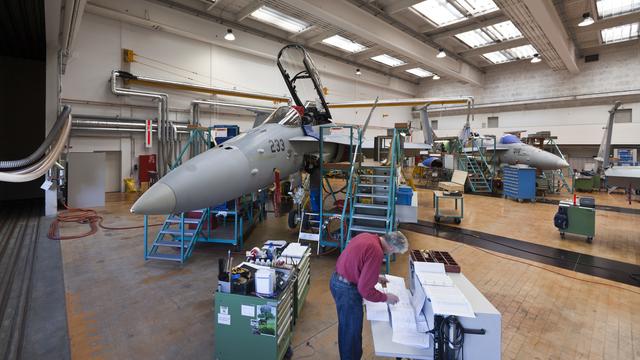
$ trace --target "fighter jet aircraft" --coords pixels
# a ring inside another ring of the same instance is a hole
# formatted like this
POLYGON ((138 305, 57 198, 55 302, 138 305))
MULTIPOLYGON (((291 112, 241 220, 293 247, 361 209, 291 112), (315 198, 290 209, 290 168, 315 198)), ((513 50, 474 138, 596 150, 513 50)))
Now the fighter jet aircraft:
MULTIPOLYGON (((504 134, 495 146, 495 155, 497 158, 497 163, 510 165, 523 164, 530 166, 543 171, 550 170, 558 170, 569 167, 568 162, 561 157, 554 154, 531 145, 525 144, 516 136, 512 134, 504 134)), ((464 143, 473 136, 467 123, 461 132, 459 139, 464 143)), ((489 150, 494 150, 493 139, 487 140, 486 138, 483 144, 489 150)), ((470 151, 471 147, 465 148, 465 150, 470 151)), ((476 141, 473 146, 478 146, 476 141)))
MULTIPOLYGON (((321 125, 332 124, 330 111, 324 97, 322 84, 313 62, 302 45, 286 45, 278 54, 277 63, 295 105, 278 108, 261 124, 191 159, 168 173, 142 195, 132 206, 131 212, 148 215, 178 213, 217 205, 270 186, 274 181, 274 171, 278 170, 283 180, 305 168, 305 162, 319 158, 319 129, 321 125), (309 97, 300 96, 304 90, 312 90, 309 97)), ((326 161, 346 161, 349 155, 348 146, 355 145, 357 139, 351 139, 349 135, 329 134, 324 136, 322 158, 326 161)), ((426 149, 429 145, 416 145, 426 149)))
POLYGON ((607 186, 628 189, 629 193, 632 193, 632 189, 640 189, 640 166, 610 166, 609 157, 615 114, 621 105, 621 102, 617 101, 609 112, 609 117, 597 158, 595 160, 602 162, 602 167, 605 177, 607 186))

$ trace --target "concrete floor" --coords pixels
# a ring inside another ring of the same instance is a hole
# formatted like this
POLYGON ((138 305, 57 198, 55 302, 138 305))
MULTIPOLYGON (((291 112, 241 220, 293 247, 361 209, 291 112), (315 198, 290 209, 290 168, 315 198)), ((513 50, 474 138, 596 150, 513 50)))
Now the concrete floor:
MULTIPOLYGON (((67 313, 72 359, 209 359, 213 358, 215 333, 212 307, 217 274, 217 259, 226 255, 227 246, 198 246, 186 265, 143 260, 142 230, 116 231, 100 230, 94 237, 62 242, 67 313)), ((449 251, 461 265, 464 273, 503 314, 503 359, 640 359, 640 288, 489 252, 431 236, 407 232, 412 247, 449 251)), ((598 214, 597 235, 592 246, 578 239, 560 240, 551 220, 557 207, 545 204, 523 204, 498 198, 467 196, 466 216, 461 226, 583 252, 596 252, 601 256, 638 264, 640 260, 640 231, 637 227, 638 215, 610 213, 598 214)), ((317 359, 337 359, 337 332, 335 308, 327 286, 338 254, 334 253, 312 259, 311 289, 295 331, 292 343, 294 358, 317 359)), ((109 196, 106 208, 98 209, 105 218, 105 225, 130 226, 142 224, 142 217, 129 214, 128 209, 134 198, 118 194, 109 196)), ((271 215, 266 222, 258 225, 246 242, 246 247, 260 244, 268 239, 296 240, 296 234, 287 230, 285 218, 274 219, 271 215)), ((421 190, 420 218, 431 220, 433 216, 429 192, 421 190)), ((391 274, 407 276, 407 255, 401 255, 391 266, 391 274)), ((364 359, 374 358, 369 326, 364 324, 364 359)), ((76 224, 62 228, 64 235, 85 230, 76 224)), ((150 222, 160 222, 163 218, 155 217, 150 222)))

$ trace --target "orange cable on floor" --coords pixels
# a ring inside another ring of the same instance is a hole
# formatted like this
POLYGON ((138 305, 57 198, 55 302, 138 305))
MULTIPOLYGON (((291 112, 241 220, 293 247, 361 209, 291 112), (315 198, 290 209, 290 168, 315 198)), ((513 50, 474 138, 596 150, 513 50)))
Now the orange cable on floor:
MULTIPOLYGON (((104 218, 98 214, 94 209, 70 208, 65 204, 63 205, 68 209, 58 213, 57 217, 50 225, 48 233, 48 238, 52 240, 66 240, 77 239, 93 235, 98 232, 98 227, 107 230, 126 230, 144 228, 144 225, 139 226, 119 227, 113 227, 102 225, 104 218), (91 228, 85 233, 75 235, 59 236, 59 231, 60 223, 69 223, 88 224, 91 228)), ((159 226, 163 224, 151 224, 147 226, 159 226)))

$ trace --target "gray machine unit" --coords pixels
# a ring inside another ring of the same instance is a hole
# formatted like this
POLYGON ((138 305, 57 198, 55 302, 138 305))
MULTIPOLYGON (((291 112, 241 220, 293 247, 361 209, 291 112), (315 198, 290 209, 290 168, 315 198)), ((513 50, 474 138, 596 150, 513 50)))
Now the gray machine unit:
MULTIPOLYGON (((465 333, 463 347, 462 356, 458 359, 467 360, 481 359, 486 360, 501 360, 501 314, 483 295, 462 273, 446 273, 452 280, 455 286, 463 293, 470 303, 476 316, 475 318, 465 317, 458 317, 457 319, 463 328, 471 331, 472 333, 465 333), (473 332, 479 332, 484 329, 483 334, 474 334, 473 332)), ((424 291, 415 274, 415 267, 411 258, 409 263, 410 285, 411 292, 418 291, 424 291)), ((430 327, 434 326, 437 316, 433 312, 429 299, 427 298, 423 308, 423 312, 430 327)), ((434 345, 434 360, 446 360, 447 358, 437 354, 438 351, 434 345)))

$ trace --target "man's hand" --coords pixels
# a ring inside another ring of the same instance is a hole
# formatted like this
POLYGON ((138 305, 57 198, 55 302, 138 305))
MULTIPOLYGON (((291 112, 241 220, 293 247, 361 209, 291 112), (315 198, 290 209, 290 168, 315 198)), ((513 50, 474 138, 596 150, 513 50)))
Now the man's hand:
POLYGON ((388 293, 386 294, 387 298, 386 303, 389 304, 393 305, 397 303, 399 300, 398 296, 395 295, 391 293, 388 293))
POLYGON ((387 278, 383 275, 379 275, 378 279, 378 283, 379 283, 384 286, 389 282, 387 278))

